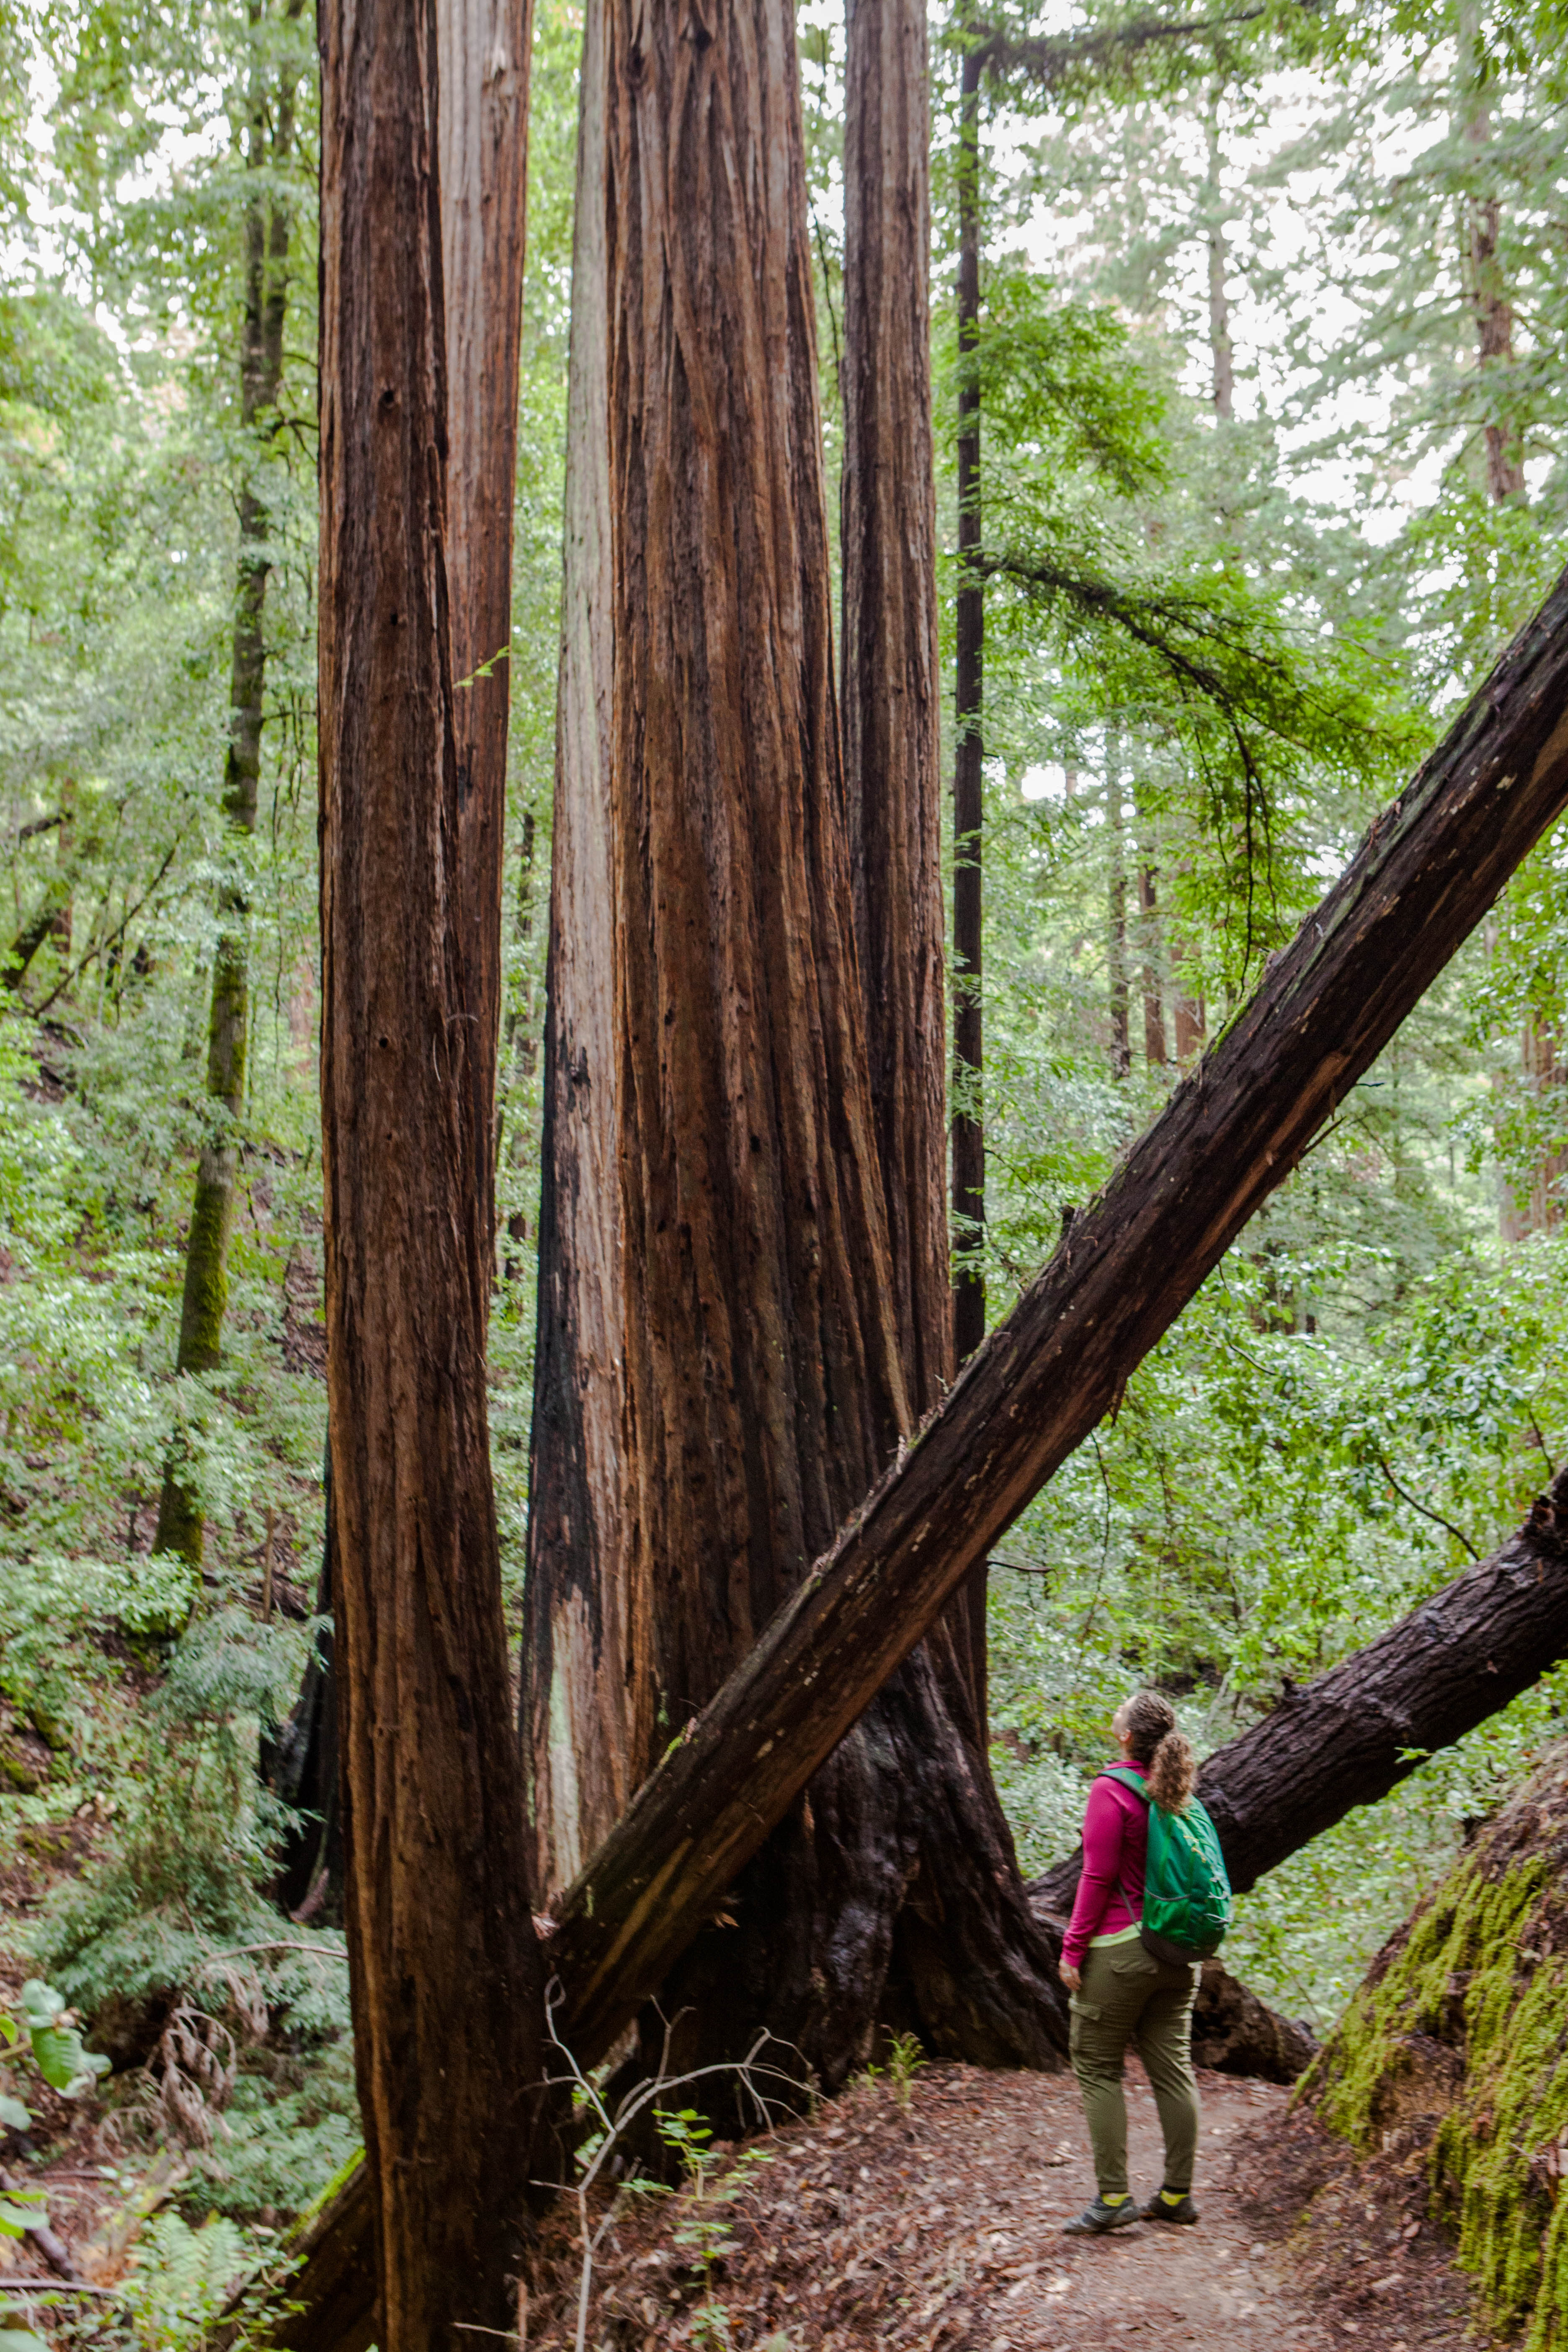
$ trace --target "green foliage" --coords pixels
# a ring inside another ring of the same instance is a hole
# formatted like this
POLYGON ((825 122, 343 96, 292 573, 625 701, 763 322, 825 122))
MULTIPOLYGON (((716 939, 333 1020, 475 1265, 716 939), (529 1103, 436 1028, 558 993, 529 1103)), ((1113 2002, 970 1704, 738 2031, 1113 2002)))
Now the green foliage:
POLYGON ((753 2189, 757 2168, 773 2160, 770 2151, 752 2145, 733 2155, 710 2149, 711 2127, 697 2110, 654 2110, 658 2136, 681 2164, 684 2183, 672 2235, 676 2243, 690 2250, 704 2273, 704 2301, 692 2319, 693 2340, 715 2347, 727 2347, 731 2341, 728 2310, 714 2295, 714 2267, 735 2244, 732 2208, 753 2189))
POLYGON ((130 2270, 118 2301, 129 2323, 132 2340, 143 2352, 174 2352, 174 2347, 195 2345, 222 2312, 231 2294, 255 2264, 255 2251, 234 2223, 216 2217, 195 2230, 176 2212, 157 2215, 148 2225, 132 2253, 130 2270))

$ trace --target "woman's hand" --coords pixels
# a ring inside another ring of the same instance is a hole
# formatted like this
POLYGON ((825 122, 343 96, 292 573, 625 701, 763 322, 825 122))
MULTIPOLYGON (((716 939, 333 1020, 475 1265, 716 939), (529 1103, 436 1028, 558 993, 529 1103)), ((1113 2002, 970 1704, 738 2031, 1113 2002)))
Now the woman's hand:
POLYGON ((1058 1974, 1061 1981, 1071 1992, 1079 1990, 1081 1982, 1081 1973, 1079 1969, 1064 1960, 1059 1964, 1058 1974))

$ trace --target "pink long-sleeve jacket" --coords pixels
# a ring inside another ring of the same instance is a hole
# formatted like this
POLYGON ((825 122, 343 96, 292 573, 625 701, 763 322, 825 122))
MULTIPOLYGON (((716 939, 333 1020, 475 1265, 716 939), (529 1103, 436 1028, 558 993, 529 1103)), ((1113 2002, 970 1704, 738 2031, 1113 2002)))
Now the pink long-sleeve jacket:
MULTIPOLYGON (((1091 1939, 1136 1925, 1142 1907, 1149 1818, 1146 1805, 1125 1783, 1101 1776, 1093 1780, 1088 1799, 1083 1833, 1083 1867, 1061 1956, 1066 1963, 1080 1969, 1091 1939), (1122 1888, 1139 1908, 1130 1911, 1122 1888)), ((1144 1768, 1129 1758, 1131 1768, 1142 1775, 1144 1768)))

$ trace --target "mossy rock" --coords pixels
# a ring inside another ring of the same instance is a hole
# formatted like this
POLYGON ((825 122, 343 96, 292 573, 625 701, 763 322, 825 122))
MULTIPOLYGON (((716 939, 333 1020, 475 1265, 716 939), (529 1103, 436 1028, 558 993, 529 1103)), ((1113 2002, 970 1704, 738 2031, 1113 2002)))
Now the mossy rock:
POLYGON ((35 1794, 42 1783, 45 1773, 34 1760, 10 1743, 0 1738, 0 1781, 11 1789, 24 1794, 35 1794))
POLYGON ((1459 2263, 1476 2277, 1488 2315, 1500 2329, 1522 2331, 1523 2352, 1561 2352, 1568 2344, 1568 1742, 1552 1748, 1518 1795, 1499 1813, 1383 1950, 1297 2095, 1361 2153, 1392 2155, 1426 2169, 1434 2214, 1455 2231, 1459 2263))

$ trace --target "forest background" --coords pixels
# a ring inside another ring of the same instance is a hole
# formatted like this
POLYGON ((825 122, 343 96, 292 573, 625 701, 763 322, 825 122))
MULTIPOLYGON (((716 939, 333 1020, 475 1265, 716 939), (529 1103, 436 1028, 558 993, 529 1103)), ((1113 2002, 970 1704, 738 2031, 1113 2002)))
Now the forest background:
MULTIPOLYGON (((70 1814, 96 1851, 32 1929, 37 1963, 133 2046, 138 2002, 177 1987, 201 2020, 233 2020, 234 1954, 278 1936, 267 1892, 281 1818, 255 1772, 259 1731, 286 1712, 320 1623, 312 1614, 323 1515, 314 769, 316 112, 310 30, 296 1, 18 9, 0 20, 0 759, 13 940, 5 962, 0 1181, 0 1832, 43 1841, 70 1814), (186 1247, 221 1195, 230 1220, 226 1291, 192 1291, 186 1247)), ((982 1111, 988 1143, 984 1227, 955 1230, 994 1317, 1049 1253, 1066 1212, 1103 1182, 1119 1153, 1239 1002, 1373 814, 1554 576, 1563 542, 1565 245, 1561 26, 1548 10, 1292 8, 1221 15, 1174 42, 1049 42, 1031 54, 1022 26, 980 110, 981 336, 961 363, 953 307, 964 58, 973 37, 933 26, 934 256, 945 647, 960 587, 956 441, 961 383, 977 384, 988 546, 981 840, 949 834, 950 867, 984 860, 984 1085, 954 1073, 959 1110, 982 1111)), ((1131 1678, 1177 1696, 1185 1727, 1207 1748, 1371 1636, 1516 1525, 1568 1447, 1564 836, 1554 835, 1129 1387, 1113 1420, 1029 1508, 991 1573, 991 1706, 995 1766, 1026 1871, 1070 1845, 1111 1707, 1131 1678)), ((497 1297, 491 1324, 490 1418, 510 1610, 521 1622, 537 1219, 541 1034, 553 756, 579 14, 545 0, 535 25, 512 640, 497 1297)), ((1319 2023, 1558 1718, 1555 1675, 1243 1898, 1231 1965, 1270 2000, 1319 2023)), ((244 1996, 285 2025, 244 2048, 224 2094, 226 2131, 188 2135, 207 2209, 267 2224, 312 2193, 357 2139, 337 1937, 307 1920, 289 1950, 247 1958, 244 1996)), ((830 488, 840 436, 841 23, 815 5, 800 16, 830 488)))

